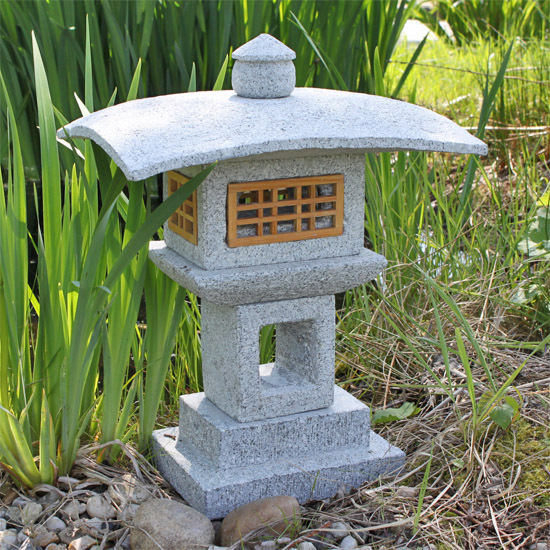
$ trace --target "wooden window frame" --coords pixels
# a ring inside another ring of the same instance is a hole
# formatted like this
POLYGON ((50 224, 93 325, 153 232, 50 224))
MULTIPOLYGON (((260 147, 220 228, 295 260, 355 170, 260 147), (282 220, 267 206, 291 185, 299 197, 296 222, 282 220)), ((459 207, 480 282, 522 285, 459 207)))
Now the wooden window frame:
POLYGON ((227 195, 227 242, 229 247, 234 247, 295 241, 343 235, 344 203, 344 174, 327 175, 229 184, 227 195), (245 225, 255 226, 256 234, 251 236, 238 236, 238 228, 245 225), (317 195, 318 186, 333 185, 333 193, 329 195, 317 195), (333 217, 333 225, 326 227, 318 227, 317 219, 333 217), (294 224, 292 230, 281 231, 280 222, 290 222, 294 224), (249 203, 239 205, 239 200, 244 194, 249 194, 249 203), (281 191, 285 191, 292 198, 280 199, 281 191), (323 204, 330 205, 332 202, 332 208, 321 209, 323 204), (279 212, 285 209, 292 208, 293 212, 279 212), (244 217, 244 212, 250 212, 250 216, 244 217), (269 227, 268 233, 264 234, 265 227, 269 227))
MULTIPOLYGON (((197 204, 197 190, 194 190, 190 197, 182 203, 174 213, 169 217, 168 228, 196 246, 198 242, 198 227, 197 204)), ((175 171, 171 171, 167 173, 167 195, 170 196, 173 192, 187 183, 191 179, 175 171)))

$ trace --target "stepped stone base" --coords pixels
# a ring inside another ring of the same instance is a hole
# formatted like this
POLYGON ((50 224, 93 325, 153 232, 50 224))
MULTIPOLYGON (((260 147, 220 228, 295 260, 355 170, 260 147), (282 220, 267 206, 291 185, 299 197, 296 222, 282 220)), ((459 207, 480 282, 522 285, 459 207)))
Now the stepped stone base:
POLYGON ((259 421, 240 423, 225 414, 201 394, 181 397, 181 429, 170 428, 154 432, 153 441, 157 465, 161 473, 189 504, 212 519, 223 517, 237 507, 261 498, 286 494, 296 497, 302 503, 312 499, 323 499, 333 497, 341 486, 357 487, 366 481, 399 469, 404 461, 404 453, 369 430, 369 408, 340 388, 335 387, 335 402, 328 408, 259 421))

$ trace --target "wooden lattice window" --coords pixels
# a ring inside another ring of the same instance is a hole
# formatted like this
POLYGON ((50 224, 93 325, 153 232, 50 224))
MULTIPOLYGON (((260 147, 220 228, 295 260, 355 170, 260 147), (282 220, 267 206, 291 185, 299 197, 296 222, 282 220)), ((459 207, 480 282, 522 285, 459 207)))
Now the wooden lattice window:
POLYGON ((293 241, 341 235, 343 231, 344 195, 344 179, 342 174, 310 177, 228 184, 228 225, 227 240, 230 247, 293 241))
MULTIPOLYGON (((197 191, 195 190, 187 200, 182 203, 169 219, 169 228, 176 233, 192 243, 196 245, 198 240, 197 207, 197 191)), ((173 171, 167 174, 168 182, 168 196, 184 185, 190 179, 183 175, 173 171)))

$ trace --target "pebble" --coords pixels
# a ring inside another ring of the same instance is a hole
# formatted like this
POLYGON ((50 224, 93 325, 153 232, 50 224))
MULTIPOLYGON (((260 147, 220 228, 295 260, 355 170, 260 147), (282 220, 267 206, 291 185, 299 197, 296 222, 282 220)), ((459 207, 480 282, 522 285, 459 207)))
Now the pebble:
POLYGON ((21 512, 21 520, 24 525, 27 526, 34 524, 41 514, 43 510, 42 506, 35 502, 27 502, 21 512))
POLYGON ((57 533, 61 531, 66 528, 66 523, 62 520, 56 516, 51 516, 45 521, 44 525, 48 530, 52 532, 57 533))
POLYGON ((89 550, 92 546, 96 545, 97 540, 87 535, 76 539, 71 542, 68 547, 69 550, 89 550))
POLYGON ((159 545, 165 550, 203 550, 214 543, 214 529, 209 519, 204 515, 190 507, 180 502, 167 499, 151 499, 140 505, 135 516, 133 524, 136 529, 131 529, 130 541, 133 550, 158 550, 159 545))
POLYGON ((550 544, 548 544, 539 542, 531 545, 530 545, 529 549, 532 550, 550 550, 550 544))
POLYGON ((334 539, 339 540, 344 539, 348 535, 350 530, 349 525, 343 522, 335 522, 331 524, 330 531, 326 532, 331 535, 334 539))
POLYGON ((276 543, 279 545, 286 545, 291 542, 291 539, 288 537, 281 537, 277 539, 276 543))
POLYGON ((1 518, 0 519, 0 532, 6 530, 7 526, 7 521, 5 519, 1 518))
POLYGON ((30 499, 26 497, 21 496, 17 496, 12 502, 12 506, 22 508, 31 501, 30 500, 30 499))
POLYGON ((34 544, 38 546, 45 547, 52 543, 56 543, 60 540, 57 534, 46 530, 40 532, 32 539, 34 544))
POLYGON ((13 506, 11 506, 7 508, 6 512, 6 516, 12 523, 21 524, 21 509, 17 507, 13 506))
POLYGON ((266 549, 272 549, 277 547, 277 542, 273 540, 266 540, 268 541, 263 541, 260 546, 261 548, 266 549))
POLYGON ((402 498, 413 499, 417 497, 419 493, 419 489, 415 487, 404 486, 400 486, 396 491, 396 496, 402 498))
POLYGON ((64 544, 58 544, 52 543, 47 546, 45 550, 67 550, 67 546, 64 544))
POLYGON ((116 512, 108 500, 102 495, 94 495, 87 501, 86 508, 88 515, 93 518, 98 518, 102 520, 108 520, 113 518, 116 516, 116 512))
POLYGON ((297 550, 316 550, 316 548, 314 544, 308 541, 298 543, 297 550))
POLYGON ((0 531, 0 548, 4 548, 8 549, 12 546, 15 547, 17 540, 17 532, 13 530, 10 529, 6 530, 0 531))
POLYGON ((301 524, 301 515, 299 503, 294 497, 286 496, 278 496, 261 499, 239 507, 228 514, 222 522, 221 535, 221 545, 230 546, 248 534, 261 528, 267 526, 266 531, 267 535, 277 536, 287 532, 292 523, 299 529, 301 524))
POLYGON ((78 519, 80 514, 86 511, 86 505, 75 500, 72 500, 62 507, 62 512, 68 516, 72 520, 78 519))
POLYGON ((354 549, 358 547, 358 544, 356 540, 350 535, 349 535, 344 538, 343 539, 340 544, 340 548, 344 549, 345 550, 350 550, 354 549))
POLYGON ((6 509, 5 507, 1 507, 0 510, 0 518, 4 518, 6 514, 6 509))

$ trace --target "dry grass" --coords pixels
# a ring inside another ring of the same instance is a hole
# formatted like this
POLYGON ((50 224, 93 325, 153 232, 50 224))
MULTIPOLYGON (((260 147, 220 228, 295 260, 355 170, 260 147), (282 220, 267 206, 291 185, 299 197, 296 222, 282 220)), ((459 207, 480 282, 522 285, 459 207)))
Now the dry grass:
MULTIPOLYGON (((407 460, 404 471, 399 477, 367 485, 345 497, 319 505, 310 512, 315 524, 342 518, 354 526, 356 535, 367 544, 392 548, 398 546, 412 548, 433 543, 439 548, 454 549, 527 548, 535 542, 550 542, 550 396, 549 392, 550 354, 529 360, 516 389, 523 402, 520 418, 505 432, 493 425, 487 425, 477 433, 472 433, 469 423, 471 405, 464 389, 456 390, 456 403, 426 386, 417 398, 422 411, 415 417, 398 422, 377 431, 406 452, 407 460), (424 474, 429 461, 431 465, 422 506, 418 509, 419 498, 424 474)), ((501 355, 511 366, 524 360, 523 354, 507 352, 501 355)))

